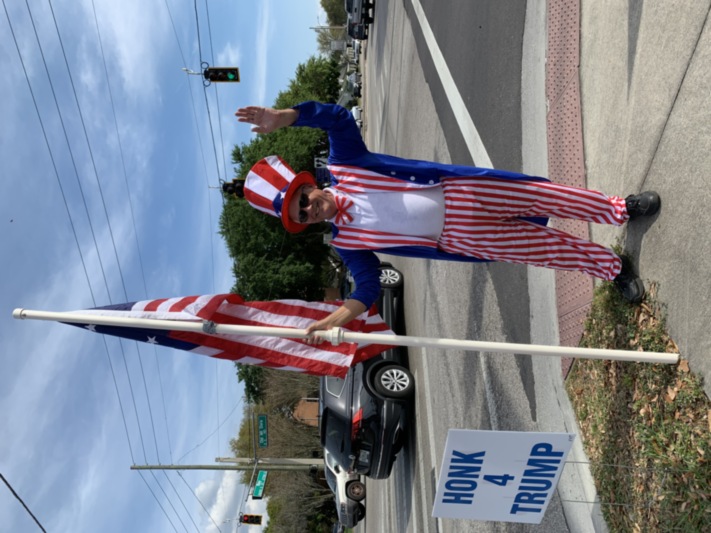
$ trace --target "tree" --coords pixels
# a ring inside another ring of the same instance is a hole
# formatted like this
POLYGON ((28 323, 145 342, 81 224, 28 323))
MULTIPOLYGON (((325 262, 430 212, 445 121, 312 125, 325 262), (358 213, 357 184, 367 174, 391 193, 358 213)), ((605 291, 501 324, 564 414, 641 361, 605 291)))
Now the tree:
POLYGON ((296 70, 296 78, 290 82, 288 90, 280 92, 276 100, 275 107, 280 108, 290 107, 306 100, 315 100, 323 102, 336 102, 339 89, 339 65, 336 59, 311 57, 307 62, 298 66, 296 70))
MULTIPOLYGON (((278 219, 265 215, 234 196, 227 196, 220 219, 220 232, 234 261, 235 286, 231 289, 249 300, 269 300, 287 298, 318 300, 323 299, 324 271, 329 248, 323 244, 323 229, 313 225, 298 235, 286 234, 278 219)), ((318 429, 297 423, 291 416, 295 403, 303 397, 316 395, 318 388, 318 379, 312 376, 247 365, 237 365, 237 377, 245 386, 245 392, 254 412, 269 414, 269 448, 257 450, 258 454, 268 453, 272 457, 310 457, 321 449, 318 429)), ((269 475, 266 489, 269 495, 268 509, 270 521, 267 531, 322 531, 323 520, 331 524, 335 518, 332 493, 304 472, 275 472, 269 475)), ((243 179, 258 160, 272 154, 279 154, 297 171, 314 171, 314 155, 328 148, 327 136, 319 130, 308 128, 285 128, 267 135, 257 135, 251 142, 234 148, 232 155, 236 178, 243 179)), ((338 96, 338 63, 330 58, 312 58, 297 68, 294 78, 285 91, 279 93, 273 107, 286 108, 308 99, 334 103, 338 96)), ((229 442, 235 457, 253 457, 254 431, 250 412, 246 412, 237 436, 229 442)), ((342 0, 332 3, 343 10, 342 0)), ((250 474, 242 482, 248 483, 250 474)))
POLYGON ((340 51, 333 51, 331 48, 331 41, 347 41, 348 37, 347 32, 345 27, 332 26, 320 29, 317 32, 317 44, 319 52, 324 55, 330 56, 339 61, 341 60, 342 52, 340 51))
POLYGON ((330 26, 345 25, 347 21, 347 14, 344 7, 344 2, 341 0, 321 0, 320 2, 321 6, 326 14, 328 23, 330 26))
POLYGON ((246 365, 235 363, 237 377, 239 382, 244 383, 245 397, 247 403, 252 404, 262 403, 265 391, 264 373, 264 369, 257 365, 246 365))

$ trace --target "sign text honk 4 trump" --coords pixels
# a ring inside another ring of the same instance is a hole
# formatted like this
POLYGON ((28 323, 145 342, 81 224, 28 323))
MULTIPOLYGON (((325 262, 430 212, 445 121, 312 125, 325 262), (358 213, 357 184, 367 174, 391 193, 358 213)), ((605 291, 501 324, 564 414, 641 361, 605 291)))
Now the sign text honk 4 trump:
POLYGON ((432 515, 436 517, 509 522, 540 523, 553 493, 556 488, 568 453, 576 435, 564 433, 544 433, 468 430, 451 429, 448 433, 432 515))

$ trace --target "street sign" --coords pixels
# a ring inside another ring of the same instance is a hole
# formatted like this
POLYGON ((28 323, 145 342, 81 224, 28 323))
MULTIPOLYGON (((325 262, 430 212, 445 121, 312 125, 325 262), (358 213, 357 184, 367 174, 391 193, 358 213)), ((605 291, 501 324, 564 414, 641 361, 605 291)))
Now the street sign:
POLYGON ((267 414, 258 414, 258 445, 261 449, 267 447, 268 442, 267 433, 267 414))
POLYGON ((262 499, 268 471, 258 471, 257 478, 252 496, 252 499, 262 499))

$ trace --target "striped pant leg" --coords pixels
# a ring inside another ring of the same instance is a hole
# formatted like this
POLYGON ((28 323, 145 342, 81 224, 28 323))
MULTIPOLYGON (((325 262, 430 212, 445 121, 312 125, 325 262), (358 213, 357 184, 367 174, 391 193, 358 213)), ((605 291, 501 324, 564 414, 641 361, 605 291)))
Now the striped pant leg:
MULTIPOLYGON (((508 183, 472 188, 464 186, 451 186, 455 180, 443 184, 445 195, 445 226, 438 243, 440 248, 449 253, 489 260, 533 265, 565 270, 580 270, 598 278, 612 280, 621 270, 620 258, 611 250, 552 228, 539 225, 513 217, 520 216, 553 216, 550 210, 540 211, 540 206, 552 203, 544 198, 540 203, 537 199, 530 200, 527 188, 513 188, 524 191, 520 196, 524 199, 513 201, 516 207, 528 201, 528 207, 514 215, 509 211, 513 208, 491 201, 491 196, 498 195, 503 188, 505 196, 510 197, 508 183), (480 198, 482 188, 485 199, 480 198)), ((612 217, 613 222, 627 216, 622 199, 622 210, 614 199, 608 202, 599 202, 608 206, 605 214, 618 213, 618 218, 612 217)), ((589 202, 583 202, 582 213, 589 213, 589 202)), ((562 193, 571 194, 568 187, 563 186, 562 193)), ((480 180, 498 182, 502 180, 480 180)), ((553 204, 561 204, 556 200, 553 204)))
POLYGON ((624 199, 617 196, 609 196, 597 191, 548 182, 489 178, 444 179, 441 183, 450 206, 467 206, 478 213, 485 213, 503 218, 510 217, 529 217, 542 216, 554 218, 582 220, 595 223, 621 225, 629 219, 624 199))

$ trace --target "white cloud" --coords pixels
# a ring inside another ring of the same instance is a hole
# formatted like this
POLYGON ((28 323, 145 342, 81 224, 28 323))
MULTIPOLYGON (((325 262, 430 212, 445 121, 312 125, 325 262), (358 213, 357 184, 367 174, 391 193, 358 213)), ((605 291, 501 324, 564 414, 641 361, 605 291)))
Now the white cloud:
MULTIPOLYGON (((156 97, 159 93, 159 84, 156 78, 160 59, 173 36, 169 18, 165 3, 147 3, 139 0, 116 2, 109 0, 96 2, 96 13, 104 47, 104 51, 108 64, 112 66, 109 72, 115 72, 113 66, 117 68, 126 95, 131 96, 139 95, 156 97)), ((91 3, 85 0, 86 16, 92 23, 89 27, 93 27, 93 13, 91 3)))
POLYGON ((237 66, 241 63, 242 55, 240 46, 231 42, 227 42, 223 48, 218 52, 216 62, 217 60, 216 66, 237 66))
MULTIPOLYGON (((271 12, 271 0, 267 0, 260 3, 260 7, 257 19, 257 33, 255 47, 254 51, 256 56, 255 67, 255 80, 254 84, 255 90, 254 105, 265 105, 267 96, 266 94, 267 72, 269 72, 269 49, 274 33, 271 12)), ((282 44, 287 47, 287 42, 282 44)))
MULTIPOLYGON (((168 0, 183 50, 191 55, 183 60, 164 2, 94 0, 110 82, 107 86, 91 1, 56 0, 53 4, 94 158, 92 163, 48 4, 31 4, 71 146, 69 151, 25 5, 9 2, 8 9, 51 148, 51 158, 5 17, 0 17, 0 68, 18 75, 0 78, 3 117, 0 156, 2 176, 0 248, 8 251, 0 268, 0 302, 6 303, 0 314, 0 410, 5 414, 0 429, 0 455, 5 473, 49 530, 121 532, 139 530, 172 531, 167 520, 138 474, 127 470, 131 459, 121 412, 103 342, 99 336, 68 326, 10 319, 11 307, 57 310, 81 309, 94 305, 54 169, 56 163, 97 305, 109 304, 104 272, 113 303, 146 298, 136 245, 137 231, 149 297, 174 296, 228 290, 232 284, 231 264, 215 231, 221 203, 217 192, 207 189, 206 182, 216 183, 211 139, 199 80, 179 72, 185 61, 194 67, 198 60, 194 6, 168 0), (92 237, 77 181, 81 182, 96 238, 92 237), (109 90, 110 86, 120 135, 120 149, 109 90), (192 101, 188 88, 199 87, 192 101), (104 198, 98 196, 97 173, 104 198), (208 214, 208 198, 212 206, 212 222, 208 214)), ((156 454, 146 395, 150 397, 160 458, 167 463, 170 445, 175 459, 204 440, 185 460, 203 464, 227 449, 227 441, 237 430, 241 409, 213 436, 207 439, 241 395, 230 363, 159 349, 161 383, 152 348, 142 349, 142 369, 134 345, 126 342, 126 366, 117 340, 107 339, 136 462, 144 461, 136 420, 139 416, 149 462, 156 454), (132 375, 135 409, 125 369, 132 375)), ((232 114, 235 100, 253 92, 263 104, 277 92, 268 60, 297 57, 292 43, 275 34, 284 10, 274 8, 272 0, 238 7, 225 0, 210 5, 214 35, 229 35, 215 42, 219 60, 244 66, 250 74, 238 87, 220 87, 221 105, 230 106, 212 119, 223 121, 227 157, 240 131, 232 114), (249 11, 245 25, 235 24, 237 11, 249 11)), ((241 498, 238 486, 221 475, 207 506, 226 519, 236 517, 229 500, 241 498)), ((0 498, 0 513, 10 531, 26 530, 27 515, 11 500, 0 498)), ((164 497, 150 476, 146 477, 163 505, 177 503, 170 487, 164 497)), ((190 495, 182 495, 197 522, 206 515, 190 495)), ((292 13, 283 24, 298 27, 292 13)))
MULTIPOLYGON (((231 525, 230 530, 236 530, 237 522, 233 520, 238 518, 240 512, 247 514, 263 514, 262 528, 256 529, 251 526, 255 533, 267 525, 266 506, 266 500, 256 501, 250 499, 246 504, 244 500, 246 487, 239 483, 240 472, 232 471, 216 472, 212 478, 202 481, 196 490, 197 494, 203 502, 208 501, 213 503, 208 508, 211 517, 218 525, 226 522, 231 525)), ((209 517, 203 520, 204 533, 217 533, 218 529, 209 517)))

